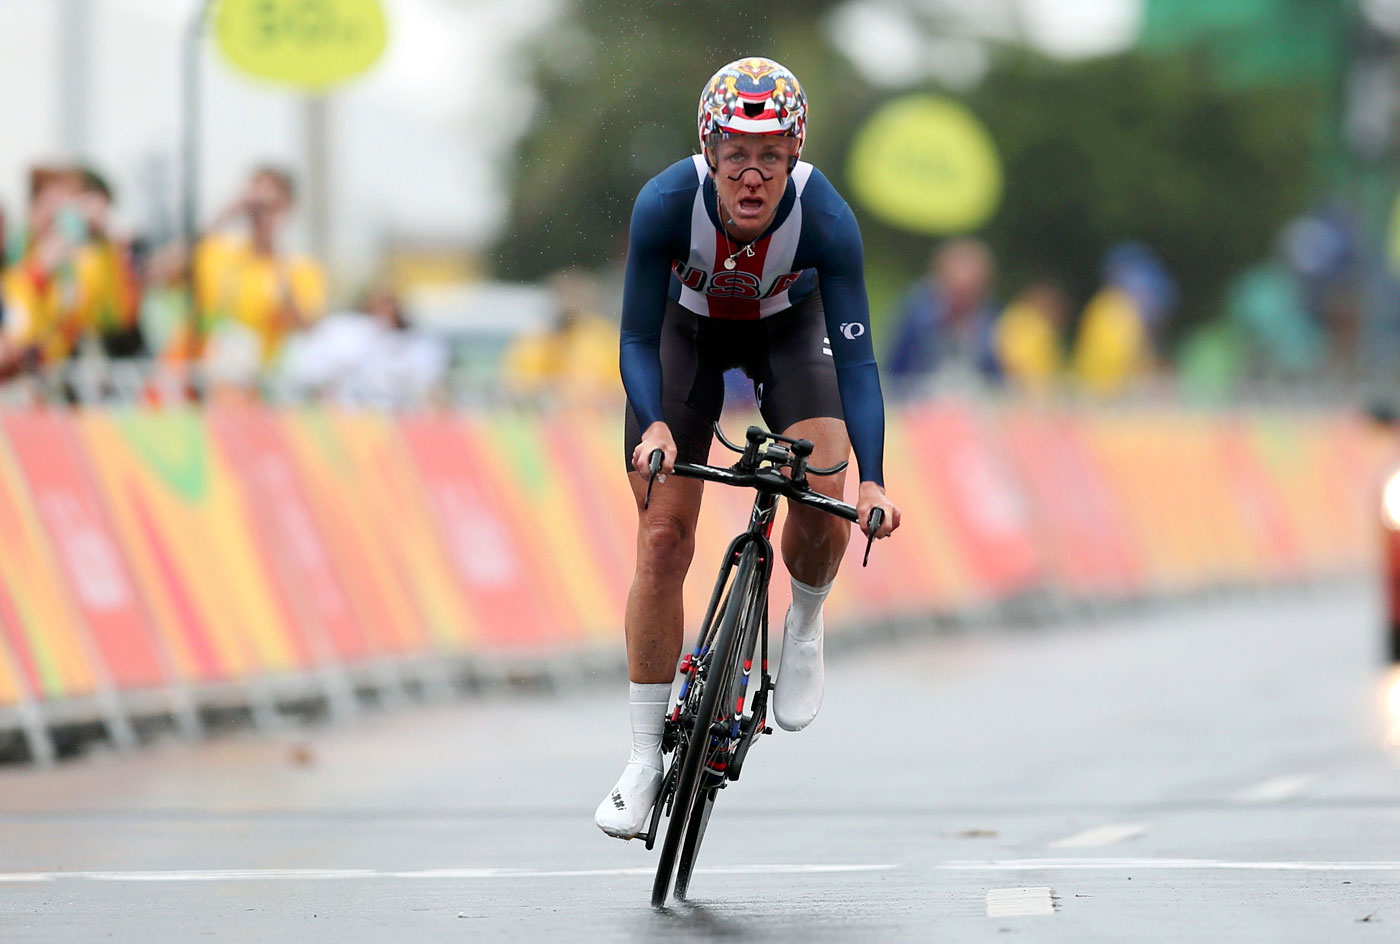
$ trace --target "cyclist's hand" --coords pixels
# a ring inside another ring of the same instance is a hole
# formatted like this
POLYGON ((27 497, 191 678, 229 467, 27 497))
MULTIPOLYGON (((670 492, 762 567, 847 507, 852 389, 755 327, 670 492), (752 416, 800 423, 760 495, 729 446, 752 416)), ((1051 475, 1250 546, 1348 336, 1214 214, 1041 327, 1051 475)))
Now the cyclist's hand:
POLYGON ((859 486, 857 506, 858 520, 863 530, 873 508, 882 508, 884 512, 884 520, 874 535, 876 539, 887 537, 900 526, 900 511, 887 497, 882 486, 870 481, 864 481, 859 486))
POLYGON ((659 449, 663 451, 664 457, 661 469, 661 475, 672 473, 677 456, 677 447, 668 426, 664 422, 658 421, 650 426, 642 435, 641 440, 632 455, 632 466, 645 480, 649 475, 649 460, 653 451, 659 449))

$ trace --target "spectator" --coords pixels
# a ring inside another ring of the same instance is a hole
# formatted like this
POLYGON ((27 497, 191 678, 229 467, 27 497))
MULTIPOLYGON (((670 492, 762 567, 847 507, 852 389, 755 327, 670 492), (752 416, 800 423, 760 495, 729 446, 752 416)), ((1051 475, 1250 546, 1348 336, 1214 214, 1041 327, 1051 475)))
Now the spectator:
POLYGON ((1028 286, 1002 313, 996 321, 994 341, 997 361, 1009 382, 1022 391, 1043 394, 1050 392, 1059 379, 1064 363, 1063 334, 1068 314, 1068 301, 1062 289, 1054 282, 1043 280, 1028 286))
POLYGON ((84 244, 75 254, 74 263, 81 287, 77 318, 82 329, 95 335, 107 356, 128 357, 141 354, 144 348, 137 323, 141 294, 129 243, 114 236, 109 225, 114 194, 106 180, 92 169, 82 169, 81 174, 81 191, 78 202, 88 228, 84 244))
POLYGON ((384 283, 369 289, 357 311, 327 316, 308 331, 288 340, 280 374, 287 390, 297 396, 332 400, 345 405, 390 408, 409 407, 425 403, 444 379, 448 362, 447 349, 439 339, 413 329, 396 292, 384 283))
POLYGON ((1122 243, 1111 248, 1104 259, 1104 285, 1090 300, 1082 316, 1073 354, 1074 373, 1081 388, 1097 396, 1113 396, 1149 375, 1155 364, 1157 339, 1176 302, 1176 287, 1165 267, 1151 249, 1140 243, 1122 243))
POLYGON ((622 392, 617 359, 617 325, 596 314, 593 285, 583 277, 570 273, 559 273, 550 282, 559 303, 559 314, 547 331, 520 335, 506 352, 503 375, 507 388, 513 393, 529 396, 550 395, 573 402, 614 399, 622 392))
POLYGON ((885 365, 893 393, 908 393, 922 385, 930 376, 950 369, 996 382, 1001 377, 993 342, 993 328, 998 310, 991 296, 995 264, 990 250, 979 240, 964 236, 944 243, 933 256, 928 276, 914 284, 900 303, 895 340, 885 365))
POLYGON ((79 249, 87 242, 88 227, 80 205, 82 182, 81 173, 66 167, 41 166, 31 169, 29 184, 29 210, 25 230, 12 240, 14 264, 4 273, 3 293, 6 310, 5 334, 10 345, 29 363, 59 363, 70 354, 82 329, 77 314, 82 292, 74 262, 79 249))
MULTIPOLYGON (((276 357, 287 334, 311 325, 321 316, 325 303, 325 279, 320 265, 308 257, 288 253, 282 243, 295 200, 294 182, 288 173, 270 166, 255 170, 244 189, 215 219, 197 244, 194 257, 195 302, 198 315, 197 335, 191 336, 188 324, 173 333, 171 353, 177 356, 205 356, 226 361, 221 365, 209 364, 213 372, 232 382, 237 375, 251 381, 246 362, 251 351, 258 366, 266 366, 276 357), (244 228, 245 234, 237 236, 224 232, 236 225, 244 228)), ((179 259, 167 256, 160 268, 168 277, 182 269, 179 259)))
POLYGON ((8 244, 7 219, 3 207, 0 207, 0 381, 6 380, 22 370, 21 350, 10 341, 6 319, 5 310, 8 302, 5 289, 8 258, 8 244))

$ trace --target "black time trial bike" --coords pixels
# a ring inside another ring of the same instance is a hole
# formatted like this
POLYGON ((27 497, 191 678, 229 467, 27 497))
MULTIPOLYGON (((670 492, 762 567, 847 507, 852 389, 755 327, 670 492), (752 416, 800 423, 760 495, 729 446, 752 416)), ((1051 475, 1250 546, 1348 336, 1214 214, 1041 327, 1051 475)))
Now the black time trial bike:
MULTIPOLYGON (((698 854, 718 792, 739 778, 751 746, 760 735, 773 733, 766 723, 768 699, 773 687, 768 661, 768 589, 773 566, 772 530, 780 497, 856 522, 855 507, 812 490, 807 477, 833 475, 847 467, 844 461, 830 468, 811 467, 808 462, 814 447, 811 441, 785 437, 754 426, 748 428, 744 447, 730 442, 716 424, 714 429, 721 443, 741 456, 731 468, 676 462, 673 474, 757 491, 748 527, 728 545, 694 645, 678 665, 682 683, 664 724, 662 749, 671 756, 648 827, 641 837, 650 851, 657 840, 663 815, 668 820, 652 891, 652 906, 663 906, 674 876, 674 897, 685 900, 698 854), (759 670, 755 679, 753 670, 757 653, 759 670)), ((865 525, 867 564, 873 536, 883 522, 883 511, 875 508, 865 525)), ((660 449, 651 454, 646 506, 663 460, 660 449)))

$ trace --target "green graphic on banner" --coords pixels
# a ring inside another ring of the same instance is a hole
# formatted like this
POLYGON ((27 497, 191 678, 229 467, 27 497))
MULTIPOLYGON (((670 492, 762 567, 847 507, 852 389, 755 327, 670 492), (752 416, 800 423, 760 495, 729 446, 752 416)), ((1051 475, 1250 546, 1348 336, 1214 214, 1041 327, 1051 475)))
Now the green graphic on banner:
POLYGON ((218 46, 231 65, 254 77, 308 91, 322 91, 365 72, 378 60, 387 43, 387 26, 378 0, 220 0, 214 24, 218 46))
POLYGON ((200 500, 207 496, 209 483, 207 430, 202 416, 192 411, 176 413, 140 413, 132 411, 120 415, 119 426, 127 440, 155 473, 185 499, 200 500))

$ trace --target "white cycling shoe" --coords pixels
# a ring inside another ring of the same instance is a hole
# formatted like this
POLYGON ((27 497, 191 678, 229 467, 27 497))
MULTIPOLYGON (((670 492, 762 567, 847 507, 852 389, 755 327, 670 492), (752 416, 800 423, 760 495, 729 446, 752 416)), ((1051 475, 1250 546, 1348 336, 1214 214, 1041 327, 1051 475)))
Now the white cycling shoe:
POLYGON ((663 774, 661 770, 644 763, 629 762, 617 783, 599 805, 595 813, 595 823, 607 835, 626 840, 637 837, 644 831, 661 787, 663 774))
MULTIPOLYGON (((823 628, 821 612, 815 618, 815 635, 810 638, 795 638, 792 633, 792 609, 788 610, 784 625, 784 637, 774 694, 773 715, 780 727, 788 731, 800 731, 813 721, 821 706, 824 691, 823 628)), ((812 633, 809 626, 805 635, 812 633)))

